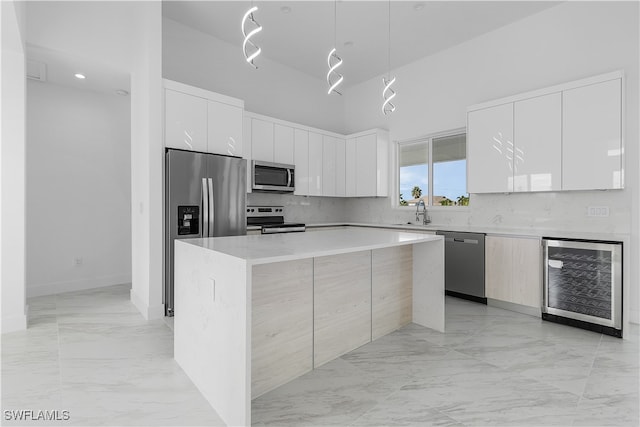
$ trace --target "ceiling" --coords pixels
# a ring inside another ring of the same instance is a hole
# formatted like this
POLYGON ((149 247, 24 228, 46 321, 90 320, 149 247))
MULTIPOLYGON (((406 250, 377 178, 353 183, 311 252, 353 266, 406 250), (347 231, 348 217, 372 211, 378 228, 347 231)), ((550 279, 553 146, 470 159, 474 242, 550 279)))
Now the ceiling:
MULTIPOLYGON (((345 86, 354 85, 387 72, 388 66, 389 3, 385 1, 328 1, 262 1, 253 3, 259 8, 253 15, 264 30, 254 37, 265 57, 320 79, 325 79, 327 70, 326 58, 334 43, 334 4, 336 8, 336 48, 344 62, 341 68, 345 86), (282 11, 288 7, 288 14, 282 11)), ((443 50, 556 5, 561 2, 543 1, 404 1, 392 0, 391 5, 391 67, 396 68, 443 50)), ((251 1, 164 1, 163 16, 171 19, 237 46, 240 56, 242 43, 241 21, 245 11, 250 7, 251 1)), ((259 57, 254 61, 258 67, 263 66, 259 57)))

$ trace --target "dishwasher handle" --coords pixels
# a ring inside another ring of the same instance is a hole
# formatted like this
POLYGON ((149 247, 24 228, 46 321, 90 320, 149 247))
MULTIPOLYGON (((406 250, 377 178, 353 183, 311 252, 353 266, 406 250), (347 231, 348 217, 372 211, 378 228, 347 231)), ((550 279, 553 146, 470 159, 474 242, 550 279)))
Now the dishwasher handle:
POLYGON ((448 237, 444 238, 445 242, 459 243, 470 244, 477 244, 480 242, 476 239, 467 239, 457 238, 448 237))

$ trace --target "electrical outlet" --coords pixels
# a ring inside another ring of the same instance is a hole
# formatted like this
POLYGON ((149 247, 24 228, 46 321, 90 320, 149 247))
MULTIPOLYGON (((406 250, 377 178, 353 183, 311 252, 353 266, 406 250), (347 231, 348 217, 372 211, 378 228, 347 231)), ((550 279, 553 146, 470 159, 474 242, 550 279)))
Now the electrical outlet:
POLYGON ((83 258, 80 256, 75 256, 73 260, 73 265, 76 266, 81 266, 83 263, 83 258))
POLYGON ((607 206, 589 206, 587 209, 587 216, 592 217, 608 217, 609 215, 609 207, 607 206))

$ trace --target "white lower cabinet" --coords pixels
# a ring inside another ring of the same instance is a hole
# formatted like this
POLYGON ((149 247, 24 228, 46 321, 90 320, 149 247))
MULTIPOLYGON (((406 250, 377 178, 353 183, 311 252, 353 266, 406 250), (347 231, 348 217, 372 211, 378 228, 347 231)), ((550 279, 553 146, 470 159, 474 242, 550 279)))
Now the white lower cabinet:
POLYGON ((488 235, 485 239, 485 293, 487 298, 537 308, 541 308, 542 276, 542 250, 540 238, 532 238, 493 236, 488 235))

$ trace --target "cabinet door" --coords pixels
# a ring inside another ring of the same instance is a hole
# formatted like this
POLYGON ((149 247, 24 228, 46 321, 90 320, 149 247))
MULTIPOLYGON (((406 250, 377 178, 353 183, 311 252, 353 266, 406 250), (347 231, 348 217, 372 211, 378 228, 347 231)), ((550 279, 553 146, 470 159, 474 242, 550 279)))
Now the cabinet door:
POLYGON ((208 152, 218 154, 242 157, 243 153, 243 109, 238 107, 214 101, 208 100, 208 152))
POLYGON ((336 196, 343 197, 346 195, 346 157, 345 159, 346 151, 346 141, 343 139, 336 139, 336 157, 335 188, 336 188, 335 193, 336 196))
POLYGON ((413 299, 413 246, 407 245, 396 247, 372 250, 372 341, 396 330, 412 321, 413 299))
POLYGON ((350 138, 346 140, 345 153, 345 195, 348 197, 356 197, 356 142, 355 138, 350 138))
POLYGON ((309 195, 309 185, 310 181, 309 166, 309 132, 295 128, 294 135, 294 154, 295 176, 295 195, 309 195))
POLYGON ((274 124, 263 120, 256 119, 252 119, 252 156, 253 160, 258 160, 263 161, 274 162, 274 124))
POLYGON ((323 177, 323 142, 322 135, 314 132, 309 132, 309 175, 310 179, 309 188, 309 195, 314 196, 321 196, 323 193, 322 189, 323 177))
POLYGON ((541 303, 542 275, 541 271, 542 267, 540 238, 518 238, 486 236, 485 241, 485 295, 489 298, 527 306, 539 308, 541 303))
POLYGON ((623 188, 622 160, 621 119, 621 78, 600 83, 568 90, 563 92, 563 156, 562 173, 564 190, 617 189, 623 188))
POLYGON ((313 353, 313 259, 297 260, 253 266, 252 288, 251 343, 252 356, 251 377, 252 399, 311 370, 313 353))
POLYGON ((176 148, 187 150, 207 152, 207 101, 206 99, 167 89, 165 91, 165 147, 176 148))
POLYGON ((497 106, 469 112, 467 116, 467 141, 468 165, 467 188, 469 193, 485 193, 508 192, 513 191, 513 103, 497 106))
POLYGON ((371 341, 371 251, 359 252, 314 258, 314 367, 317 367, 337 357, 371 341))
POLYGON ((514 102, 514 139, 515 147, 513 167, 514 171, 514 192, 543 191, 561 191, 562 130, 561 93, 559 92, 522 101, 514 102))
POLYGON ((541 306, 542 294, 542 251, 540 238, 514 238, 512 242, 512 279, 511 302, 522 305, 539 308, 541 306))
POLYGON ((512 239, 503 237, 485 236, 485 294, 487 298, 503 301, 512 301, 511 290, 512 268, 513 257, 512 256, 512 239))
POLYGON ((252 146, 251 142, 252 140, 252 119, 249 117, 243 117, 243 138, 245 142, 243 152, 243 156, 247 161, 247 180, 246 178, 247 193, 252 193, 252 146))
POLYGON ((336 138, 324 135, 323 138, 323 148, 322 191, 322 196, 336 196, 336 147, 337 145, 336 138))
POLYGON ((294 165, 294 129, 291 127, 278 124, 274 124, 274 162, 290 165, 294 165))
POLYGON ((371 134, 356 138, 356 196, 376 196, 377 178, 377 139, 376 134, 371 134))

